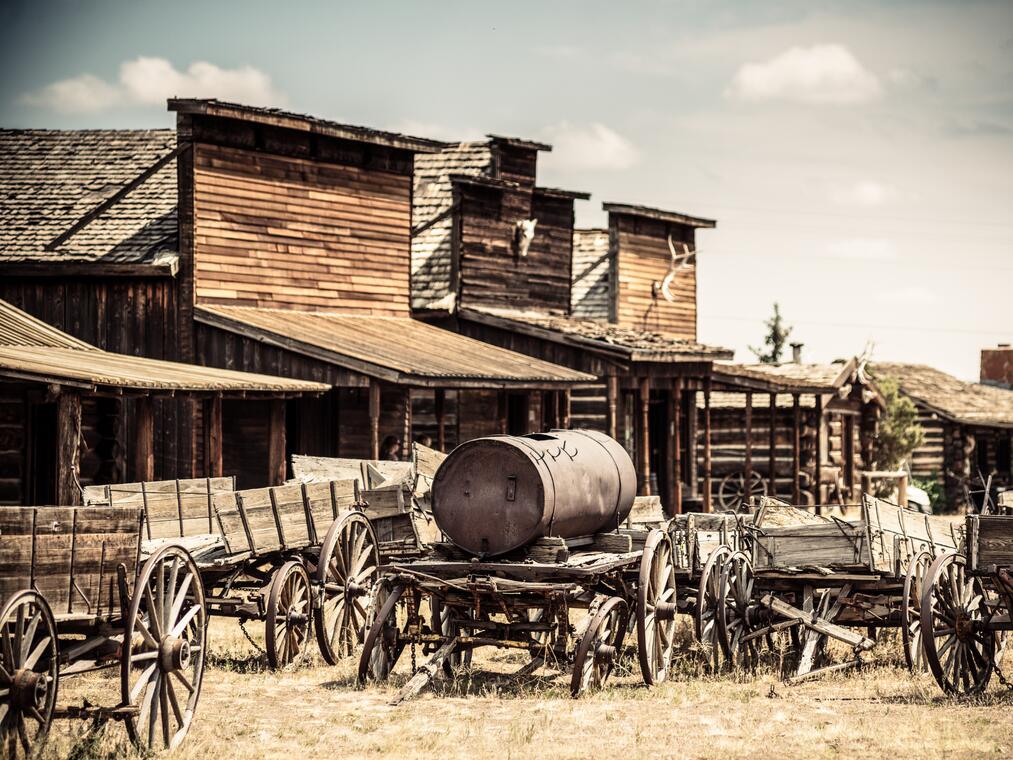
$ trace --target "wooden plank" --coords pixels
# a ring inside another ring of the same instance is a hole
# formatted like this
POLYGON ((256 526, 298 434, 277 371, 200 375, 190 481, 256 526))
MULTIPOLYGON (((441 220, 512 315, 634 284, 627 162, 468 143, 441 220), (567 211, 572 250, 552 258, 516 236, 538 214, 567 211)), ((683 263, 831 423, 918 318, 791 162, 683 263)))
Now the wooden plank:
POLYGON ((56 486, 55 493, 56 501, 62 505, 75 505, 81 503, 81 494, 78 484, 78 477, 80 450, 81 420, 81 400, 78 392, 64 387, 57 400, 56 461, 56 486))
POLYGON ((276 485, 283 483, 286 478, 286 448, 285 403, 284 399, 271 399, 270 404, 270 416, 268 430, 268 463, 267 484, 276 485))
POLYGON ((867 535, 867 525, 864 521, 851 523, 838 520, 828 522, 780 527, 766 527, 754 539, 754 566, 756 570, 785 570, 813 567, 850 570, 869 569, 872 563, 871 552, 867 535))
POLYGON ((777 413, 777 393, 770 393, 768 401, 768 462, 767 493, 769 497, 777 497, 777 470, 776 459, 777 413))
POLYGON ((673 469, 672 494, 672 505, 671 514, 676 515, 682 513, 682 483, 683 463, 681 450, 682 444, 681 428, 682 424, 682 378, 675 378, 672 394, 672 402, 673 414, 671 422, 672 426, 672 447, 673 469))
POLYGON ((987 572, 992 568, 1013 568, 1013 516, 978 515, 974 517, 973 550, 975 556, 974 567, 987 572))
POLYGON ((703 511, 712 512, 712 443, 711 438, 712 432, 710 376, 705 378, 704 397, 704 472, 703 511))
POLYGON ((134 409, 133 456, 132 467, 135 478, 142 481, 149 481, 154 479, 154 430, 153 403, 150 396, 143 396, 134 400, 134 409))

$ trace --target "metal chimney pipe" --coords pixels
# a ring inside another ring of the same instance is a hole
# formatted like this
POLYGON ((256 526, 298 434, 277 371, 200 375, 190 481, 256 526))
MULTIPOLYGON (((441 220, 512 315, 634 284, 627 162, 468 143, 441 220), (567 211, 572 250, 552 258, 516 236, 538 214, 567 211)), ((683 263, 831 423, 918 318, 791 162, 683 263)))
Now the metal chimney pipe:
POLYGON ((801 354, 804 343, 796 342, 790 344, 792 351, 792 359, 793 363, 797 364, 801 364, 801 354))

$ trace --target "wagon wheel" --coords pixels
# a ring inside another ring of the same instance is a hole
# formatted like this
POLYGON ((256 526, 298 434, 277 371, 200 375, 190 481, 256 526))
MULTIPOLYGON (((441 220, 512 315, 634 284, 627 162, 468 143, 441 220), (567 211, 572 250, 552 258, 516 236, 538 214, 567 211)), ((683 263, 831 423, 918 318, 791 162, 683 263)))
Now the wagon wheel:
POLYGON ((742 666, 749 668, 755 665, 758 658, 758 646, 756 638, 743 643, 742 638, 752 632, 753 626, 750 619, 754 578, 750 559, 742 552, 735 552, 729 556, 722 566, 717 609, 717 632, 724 656, 729 660, 733 667, 742 666))
POLYGON ((309 636, 311 599, 309 576, 303 563, 298 560, 289 560, 275 572, 270 588, 265 629, 266 650, 269 666, 276 669, 283 668, 295 661, 304 653, 305 645, 309 636))
POLYGON ((331 526, 322 545, 317 571, 317 581, 322 591, 320 602, 314 612, 316 636, 321 654, 328 664, 335 665, 340 658, 350 656, 354 647, 362 641, 366 624, 365 599, 374 583, 379 561, 378 546, 374 531, 367 518, 358 512, 349 512, 337 519, 331 526))
POLYGON ((719 485, 718 500, 723 510, 736 510, 744 503, 750 503, 753 498, 766 495, 767 484, 757 471, 751 471, 747 488, 745 473, 739 472, 730 474, 724 477, 719 485))
MULTIPOLYGON (((463 615, 460 609, 448 605, 444 605, 440 599, 432 596, 431 615, 430 625, 434 631, 447 639, 457 634, 458 628, 455 622, 466 618, 471 618, 471 614, 463 615)), ((471 666, 473 652, 471 648, 455 649, 443 662, 443 671, 448 677, 453 675, 455 671, 463 667, 467 668, 471 666)))
POLYGON ((928 668, 924 654, 921 637, 920 603, 924 586, 924 577, 932 561, 932 555, 927 551, 921 551, 910 561, 905 578, 901 614, 903 620, 901 631, 905 658, 908 668, 913 672, 923 672, 928 668))
POLYGON ((995 643, 994 633, 983 626, 985 597, 981 580, 965 575, 965 558, 954 553, 940 555, 926 571, 920 609, 922 637, 925 658, 935 678, 945 693, 978 694, 986 688, 992 674, 995 643))
POLYGON ((176 748, 185 737, 191 725, 200 693, 205 663, 207 618, 203 585, 197 568, 188 552, 181 547, 170 545, 162 548, 145 562, 135 583, 124 628, 124 646, 121 653, 121 695, 123 704, 137 710, 125 716, 126 729, 131 740, 141 749, 157 750, 176 748))
POLYGON ((590 689, 601 688, 610 675, 620 651, 626 633, 628 618, 628 608, 626 602, 618 597, 610 597, 598 610, 582 636, 575 655, 571 680, 571 696, 576 697, 590 689))
POLYGON ((699 580, 694 615, 694 630, 697 641, 703 646, 708 658, 708 668, 713 674, 720 670, 722 649, 717 628, 717 618, 718 610, 724 603, 721 596, 721 572, 724 564, 732 552, 728 546, 721 545, 711 553, 704 566, 699 580))
POLYGON ((647 537, 641 559, 637 591, 637 604, 636 625, 639 662, 644 681, 648 686, 666 681, 674 644, 676 605, 676 582, 672 542, 664 531, 654 529, 647 537))
POLYGON ((358 669, 358 682, 361 687, 368 680, 385 681, 393 670, 400 655, 407 641, 402 635, 398 616, 398 604, 406 589, 402 586, 395 586, 392 590, 385 582, 375 585, 371 598, 369 613, 375 612, 375 617, 366 635, 358 669))
POLYGON ((59 675, 58 637, 52 613, 46 600, 35 590, 23 590, 11 596, 0 614, 0 748, 9 758, 28 757, 43 743, 50 727, 57 694, 59 675))

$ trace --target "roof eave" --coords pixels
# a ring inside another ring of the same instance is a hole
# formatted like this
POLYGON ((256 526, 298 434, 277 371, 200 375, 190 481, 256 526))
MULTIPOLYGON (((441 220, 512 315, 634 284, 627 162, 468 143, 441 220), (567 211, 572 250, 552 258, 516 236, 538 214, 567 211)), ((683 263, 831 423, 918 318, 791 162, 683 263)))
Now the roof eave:
POLYGON ((648 207, 622 203, 604 202, 601 207, 607 212, 621 215, 641 217, 697 228, 715 228, 717 224, 716 220, 709 219, 648 207))

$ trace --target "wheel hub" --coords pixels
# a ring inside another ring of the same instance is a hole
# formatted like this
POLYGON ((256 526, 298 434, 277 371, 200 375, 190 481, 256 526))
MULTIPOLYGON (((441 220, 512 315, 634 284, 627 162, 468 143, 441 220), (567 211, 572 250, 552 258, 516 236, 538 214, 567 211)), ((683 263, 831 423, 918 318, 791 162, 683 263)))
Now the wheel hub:
POLYGON ((595 648, 594 659, 598 664, 612 662, 616 654, 616 648, 613 646, 605 644, 601 644, 595 648))
POLYGON ((45 704, 48 693, 48 681, 44 674, 25 669, 15 671, 12 681, 12 702, 22 710, 32 709, 41 710, 45 704))
POLYGON ((192 655, 191 646, 188 640, 180 637, 167 636, 161 641, 159 659, 162 670, 166 672, 171 672, 187 668, 190 664, 192 655))
POLYGON ((370 592, 368 587, 350 580, 345 587, 344 592, 346 597, 353 598, 364 596, 370 592))
POLYGON ((965 612, 958 612, 956 616, 954 625, 957 638, 963 641, 972 636, 973 628, 973 621, 965 612))

